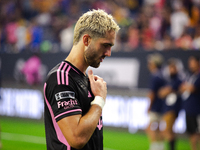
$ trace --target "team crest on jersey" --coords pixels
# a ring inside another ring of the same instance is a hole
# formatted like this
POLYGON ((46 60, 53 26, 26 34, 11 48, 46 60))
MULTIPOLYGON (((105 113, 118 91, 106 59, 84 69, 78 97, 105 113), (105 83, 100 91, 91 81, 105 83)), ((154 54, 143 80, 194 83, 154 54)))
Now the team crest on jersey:
POLYGON ((88 92, 88 97, 92 97, 91 93, 90 92, 89 90, 88 92))
POLYGON ((56 92, 55 97, 56 101, 58 101, 62 99, 68 98, 75 99, 75 93, 71 91, 65 91, 57 93, 56 92))

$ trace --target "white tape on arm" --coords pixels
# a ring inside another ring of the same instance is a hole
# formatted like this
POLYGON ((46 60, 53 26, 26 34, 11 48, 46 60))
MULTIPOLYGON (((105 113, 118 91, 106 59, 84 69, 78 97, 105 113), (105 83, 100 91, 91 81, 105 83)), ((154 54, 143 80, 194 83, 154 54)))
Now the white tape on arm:
POLYGON ((103 110, 104 104, 105 106, 105 102, 104 99, 100 96, 95 96, 95 98, 91 103, 91 105, 95 104, 99 105, 103 110))

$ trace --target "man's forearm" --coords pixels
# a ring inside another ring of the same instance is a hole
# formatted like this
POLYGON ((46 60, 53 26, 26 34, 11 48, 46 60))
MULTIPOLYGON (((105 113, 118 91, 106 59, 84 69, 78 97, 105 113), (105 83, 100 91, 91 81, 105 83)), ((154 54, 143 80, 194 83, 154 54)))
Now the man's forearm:
POLYGON ((102 113, 102 110, 100 106, 96 105, 91 105, 90 109, 89 110, 84 116, 78 115, 71 116, 64 118, 58 122, 58 124, 63 134, 70 145, 71 146, 77 149, 79 149, 83 147, 89 140, 97 126, 99 119, 102 113))
POLYGON ((100 106, 96 105, 92 105, 89 111, 82 117, 81 118, 78 124, 78 131, 77 129, 78 134, 84 138, 86 138, 86 141, 88 141, 96 128, 99 121, 99 119, 102 113, 102 110, 100 106))

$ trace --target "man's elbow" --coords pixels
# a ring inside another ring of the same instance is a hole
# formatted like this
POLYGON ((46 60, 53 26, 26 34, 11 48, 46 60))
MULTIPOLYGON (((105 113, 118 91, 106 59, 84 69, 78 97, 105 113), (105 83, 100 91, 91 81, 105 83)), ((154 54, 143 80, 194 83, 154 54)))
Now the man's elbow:
POLYGON ((83 142, 77 141, 73 147, 73 148, 77 149, 81 149, 85 146, 86 142, 83 142))
POLYGON ((70 146, 76 149, 81 149, 85 146, 88 141, 84 138, 79 138, 75 139, 71 142, 69 144, 70 146))

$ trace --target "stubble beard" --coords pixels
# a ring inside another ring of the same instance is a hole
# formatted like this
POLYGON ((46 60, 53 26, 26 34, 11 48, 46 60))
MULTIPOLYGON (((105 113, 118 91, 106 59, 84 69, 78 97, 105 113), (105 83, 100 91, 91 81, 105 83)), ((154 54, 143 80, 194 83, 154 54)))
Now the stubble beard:
POLYGON ((84 52, 84 54, 85 60, 88 65, 92 67, 97 68, 100 66, 100 60, 98 59, 98 55, 95 51, 95 49, 91 47, 91 44, 84 52))

